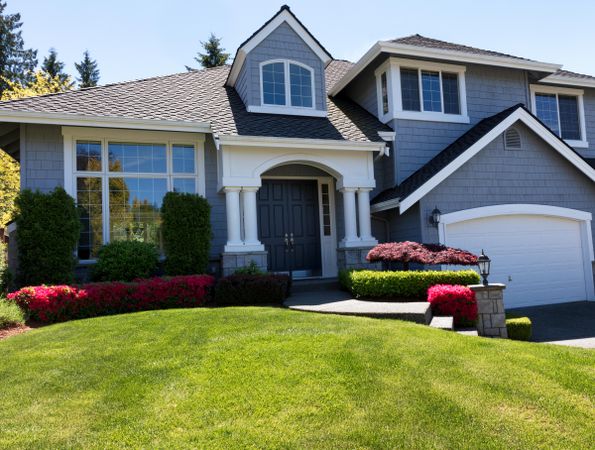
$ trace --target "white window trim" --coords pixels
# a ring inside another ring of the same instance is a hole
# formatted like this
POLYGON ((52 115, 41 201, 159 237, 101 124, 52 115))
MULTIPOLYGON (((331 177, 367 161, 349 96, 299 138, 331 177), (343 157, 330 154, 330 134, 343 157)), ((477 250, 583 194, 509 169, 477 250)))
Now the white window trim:
POLYGON ((583 97, 584 95, 584 90, 580 89, 567 88, 563 87, 536 85, 531 83, 530 87, 531 101, 531 110, 533 114, 537 116, 536 105, 536 94, 552 94, 556 95, 556 99, 558 106, 558 123, 560 127, 559 106, 557 96, 560 95, 565 95, 576 96, 578 100, 579 116, 579 124, 581 136, 581 140, 563 140, 570 146, 576 148, 588 148, 589 144, 587 140, 586 126, 583 97))
POLYGON ((394 119, 413 120, 456 123, 471 123, 468 116, 466 95, 465 66, 397 58, 391 57, 375 70, 377 88, 378 110, 378 118, 384 123, 394 119), (441 105, 444 109, 444 102, 442 88, 442 72, 456 73, 458 75, 459 91, 460 114, 447 114, 443 112, 423 111, 423 91, 421 84, 421 71, 433 71, 440 72, 441 105), (402 102, 400 72, 401 67, 406 68, 418 69, 418 78, 420 85, 420 104, 422 111, 407 111, 403 110, 402 102), (381 81, 381 74, 387 72, 387 86, 389 94, 389 112, 385 115, 382 110, 381 81))
MULTIPOLYGON (((77 177, 97 177, 102 179, 103 244, 109 243, 109 214, 108 193, 106 181, 111 178, 133 177, 144 178, 160 178, 167 179, 167 191, 173 191, 173 178, 179 178, 194 179, 197 193, 206 198, 205 167, 205 160, 204 147, 205 135, 200 133, 166 132, 93 128, 71 127, 63 126, 62 131, 64 142, 64 188, 69 195, 76 199, 77 195, 76 183, 77 177), (108 142, 129 143, 162 144, 166 146, 167 164, 166 173, 147 173, 113 172, 109 171, 108 152, 108 142), (102 171, 77 171, 76 166, 76 142, 81 140, 101 142, 102 171), (194 174, 184 173, 173 173, 172 160, 172 149, 173 145, 194 145, 196 157, 196 165, 194 174)), ((93 263, 94 259, 78 261, 82 263, 93 263)))
POLYGON ((316 110, 316 103, 315 80, 315 72, 313 68, 307 65, 294 60, 284 59, 274 59, 265 61, 259 63, 259 78, 260 100, 260 106, 251 105, 247 107, 248 112, 265 113, 293 115, 304 115, 320 117, 326 117, 326 111, 316 110), (275 105, 265 104, 264 99, 262 70, 264 66, 273 63, 284 63, 284 75, 285 93, 286 105, 275 105), (295 106, 291 105, 290 66, 292 63, 309 71, 311 76, 312 107, 295 106))

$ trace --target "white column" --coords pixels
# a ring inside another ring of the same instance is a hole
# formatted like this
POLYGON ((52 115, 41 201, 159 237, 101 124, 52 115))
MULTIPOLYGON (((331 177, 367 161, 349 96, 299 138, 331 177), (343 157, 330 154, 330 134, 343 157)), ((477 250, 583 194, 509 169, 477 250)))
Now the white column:
POLYGON ((341 190, 343 198, 345 238, 341 241, 341 246, 346 247, 352 247, 360 245, 360 242, 357 233, 356 211, 355 194, 356 188, 342 188, 341 190))
POLYGON ((359 231, 359 235, 363 245, 376 245, 377 243, 371 233, 371 224, 370 205, 369 194, 371 190, 370 188, 359 188, 357 192, 358 198, 358 211, 359 231))
POLYGON ((242 187, 242 196, 244 219, 244 243, 246 251, 264 251, 264 247, 258 239, 257 205, 256 194, 258 190, 258 187, 242 187))
POLYGON ((225 187, 224 190, 226 198, 227 233, 228 237, 227 243, 224 250, 226 252, 240 251, 243 244, 241 237, 240 197, 240 187, 225 187))

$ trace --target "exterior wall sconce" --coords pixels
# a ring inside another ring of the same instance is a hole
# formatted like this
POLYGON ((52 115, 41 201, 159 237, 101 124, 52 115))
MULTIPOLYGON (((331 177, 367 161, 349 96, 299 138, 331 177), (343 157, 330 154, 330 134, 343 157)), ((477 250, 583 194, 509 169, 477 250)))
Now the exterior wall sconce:
POLYGON ((434 227, 438 227, 439 222, 440 223, 441 212, 436 206, 430 215, 429 220, 430 224, 434 226, 434 227))
POLYGON ((477 263, 479 268, 480 274, 482 277, 484 286, 488 286, 488 278, 490 271, 490 265, 491 261, 489 257, 485 255, 483 250, 482 248, 481 254, 478 258, 478 259, 477 263))

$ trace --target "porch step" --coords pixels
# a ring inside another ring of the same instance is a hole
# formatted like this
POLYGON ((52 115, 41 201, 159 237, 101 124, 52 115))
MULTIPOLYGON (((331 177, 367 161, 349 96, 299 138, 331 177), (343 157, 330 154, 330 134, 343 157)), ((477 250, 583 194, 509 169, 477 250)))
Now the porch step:
POLYGON ((430 323, 430 327, 444 330, 453 331, 454 327, 454 320, 452 316, 434 316, 430 323))
POLYGON ((339 289, 339 283, 337 278, 326 278, 322 279, 315 279, 297 280, 293 280, 291 289, 292 293, 298 293, 313 292, 337 290, 339 289))
POLYGON ((472 328, 469 328, 465 329, 460 329, 456 330, 457 333, 468 336, 479 336, 477 330, 472 328))
POLYGON ((385 302, 364 301, 351 298, 349 294, 339 291, 321 291, 319 292, 307 292, 297 293, 284 302, 285 306, 294 310, 332 314, 398 319, 428 325, 432 318, 430 304, 426 302, 411 302, 407 303, 385 302))

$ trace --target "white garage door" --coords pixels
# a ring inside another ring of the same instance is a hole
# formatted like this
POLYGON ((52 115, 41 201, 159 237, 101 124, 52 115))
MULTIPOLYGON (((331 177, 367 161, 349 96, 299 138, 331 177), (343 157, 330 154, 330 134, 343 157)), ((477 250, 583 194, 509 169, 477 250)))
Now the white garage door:
POLYGON ((586 280, 592 282, 592 278, 585 273, 585 253, 583 249, 581 235, 581 222, 565 218, 533 215, 514 214, 478 218, 445 225, 445 243, 450 246, 465 249, 479 254, 482 248, 492 261, 489 281, 502 283, 507 286, 504 294, 505 308, 584 300, 588 298, 586 280))

